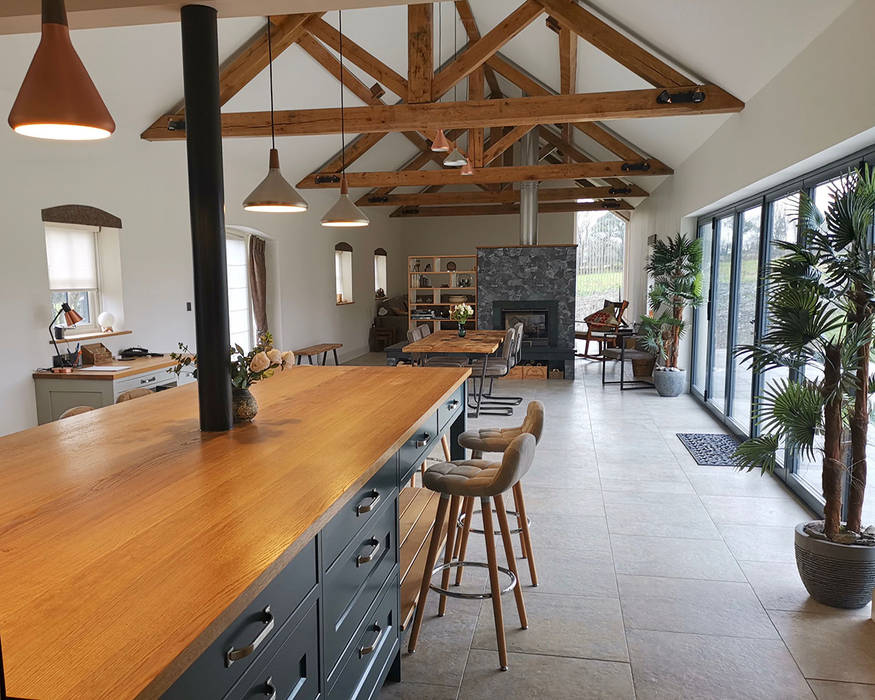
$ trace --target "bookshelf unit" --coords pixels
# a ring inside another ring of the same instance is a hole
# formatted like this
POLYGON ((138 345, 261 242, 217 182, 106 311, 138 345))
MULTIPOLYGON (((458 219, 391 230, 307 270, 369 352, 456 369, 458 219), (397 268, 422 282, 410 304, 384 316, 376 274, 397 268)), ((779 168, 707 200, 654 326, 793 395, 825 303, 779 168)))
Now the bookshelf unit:
POLYGON ((425 256, 408 256, 408 329, 424 324, 430 325, 432 331, 456 329, 457 323, 449 319, 450 307, 460 303, 468 303, 474 310, 474 315, 468 320, 466 327, 474 330, 477 326, 477 284, 476 255, 425 256), (446 268, 455 266, 456 270, 446 268))

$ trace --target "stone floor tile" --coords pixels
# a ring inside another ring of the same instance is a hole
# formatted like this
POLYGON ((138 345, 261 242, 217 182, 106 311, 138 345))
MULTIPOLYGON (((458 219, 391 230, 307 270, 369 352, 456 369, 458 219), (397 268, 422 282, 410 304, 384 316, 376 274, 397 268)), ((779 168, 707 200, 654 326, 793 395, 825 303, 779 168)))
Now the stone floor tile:
POLYGON ((710 472, 702 473, 689 473, 689 479, 692 486, 699 495, 769 497, 784 499, 793 498, 778 479, 767 474, 740 472, 734 469, 726 470, 720 467, 713 467, 710 472))
POLYGON ((818 680, 809 680, 809 684, 814 692, 818 700, 875 700, 875 685, 865 684, 857 684, 842 682, 818 680))
POLYGON ((794 530, 793 526, 771 527, 755 525, 719 524, 718 528, 731 552, 738 560, 751 561, 765 561, 791 563, 795 563, 794 530))
POLYGON ((672 502, 671 497, 665 502, 640 502, 636 503, 620 502, 610 502, 605 505, 609 531, 614 534, 703 539, 720 539, 720 534, 704 508, 694 495, 691 500, 672 502))
POLYGON ((611 539, 616 571, 621 574, 732 581, 745 581, 744 575, 724 543, 720 540, 632 536, 611 534, 611 539))
POLYGON ((497 652, 472 649, 459 696, 460 700, 484 700, 488 698, 499 698, 503 700, 530 700, 534 698, 548 698, 555 700, 634 700, 634 693, 631 671, 628 664, 584 659, 563 658, 551 656, 510 653, 508 659, 508 672, 498 670, 497 652))
POLYGON ((793 612, 770 611, 769 614, 787 646, 806 677, 820 679, 875 684, 875 622, 867 618, 793 612))
MULTIPOLYGON (((608 550, 602 562, 590 558, 578 557, 562 549, 546 548, 534 552, 535 562, 539 580, 539 587, 531 589, 539 593, 617 598, 618 593, 613 561, 608 550)), ((527 560, 518 559, 517 564, 524 587, 531 585, 527 560)))
POLYGON ((442 686, 429 684, 413 683, 403 679, 402 683, 386 683, 379 693, 380 700, 457 700, 458 694, 458 687, 442 686))
POLYGON ((743 583, 619 575, 618 581, 625 628, 754 638, 779 639, 777 632, 749 584, 743 583))
POLYGON ((743 524, 767 526, 792 526, 813 519, 811 513, 789 496, 785 499, 744 497, 740 496, 702 496, 702 501, 716 524, 743 524))
MULTIPOLYGON (((502 601, 508 651, 613 661, 628 661, 622 617, 618 600, 613 599, 550 595, 525 590, 525 601, 530 627, 525 630, 520 629, 512 595, 503 596, 502 601)), ((490 601, 486 601, 482 607, 472 647, 476 649, 497 649, 492 607, 490 601)))
POLYGON ((627 634, 633 670, 637 700, 664 699, 765 700, 813 700, 814 695, 781 640, 762 640, 638 630, 629 630, 627 634))

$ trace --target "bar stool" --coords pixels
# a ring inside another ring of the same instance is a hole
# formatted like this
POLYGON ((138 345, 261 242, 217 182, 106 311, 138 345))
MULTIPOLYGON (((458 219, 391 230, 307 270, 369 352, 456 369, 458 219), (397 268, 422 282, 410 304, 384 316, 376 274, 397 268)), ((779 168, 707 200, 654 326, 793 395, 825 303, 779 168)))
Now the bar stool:
MULTIPOLYGON (((521 426, 513 428, 487 428, 465 431, 458 438, 459 445, 472 451, 472 460, 481 459, 484 452, 504 452, 516 437, 525 433, 531 434, 538 444, 542 434, 544 418, 544 405, 539 401, 531 401, 527 407, 527 415, 521 426)), ((528 560, 531 582, 533 586, 538 586, 538 580, 531 542, 530 529, 531 522, 527 517, 521 482, 517 481, 513 486, 514 511, 507 510, 507 514, 516 518, 519 526, 509 534, 519 534, 523 558, 528 560)), ((483 534, 482 530, 472 528, 471 522, 474 512, 474 498, 466 498, 463 504, 463 512, 458 519, 458 527, 462 530, 456 545, 454 556, 460 560, 464 560, 470 531, 483 534)), ((458 566, 456 573, 456 586, 461 584, 464 567, 458 566)))
POLYGON ((529 434, 520 434, 505 448, 501 463, 473 460, 442 463, 430 467, 425 473, 424 486, 439 493, 440 497, 426 560, 414 621, 409 640, 408 651, 414 653, 423 619, 429 588, 440 594, 439 616, 445 612, 447 596, 462 598, 491 599, 496 631, 498 651, 501 670, 507 670, 508 666, 501 600, 501 594, 513 590, 522 629, 527 629, 527 618, 516 566, 502 494, 518 482, 531 466, 536 444, 535 438, 529 434), (457 517, 461 498, 480 498, 486 542, 487 563, 452 560, 457 517), (450 569, 464 565, 488 568, 490 584, 490 593, 470 593, 452 592, 448 590, 450 569), (494 502, 509 568, 498 567, 492 519, 492 501, 494 502), (445 517, 449 511, 444 564, 435 568, 445 517), (440 587, 431 584, 431 577, 442 571, 442 583, 440 587), (502 589, 499 580, 500 571, 510 579, 510 583, 502 589))

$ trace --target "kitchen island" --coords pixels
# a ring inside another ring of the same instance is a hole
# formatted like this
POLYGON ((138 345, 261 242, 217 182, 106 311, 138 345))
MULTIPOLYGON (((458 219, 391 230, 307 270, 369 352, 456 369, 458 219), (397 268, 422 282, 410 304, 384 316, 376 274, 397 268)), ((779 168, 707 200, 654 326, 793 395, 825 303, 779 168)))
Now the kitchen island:
POLYGON ((398 491, 446 431, 456 437, 465 427, 464 384, 470 370, 458 368, 300 367, 284 371, 252 388, 261 408, 254 422, 225 433, 201 433, 198 428, 196 385, 181 387, 0 438, 0 632, 8 693, 27 698, 244 697, 254 694, 301 697, 370 697, 389 672, 398 675, 399 596, 398 491))

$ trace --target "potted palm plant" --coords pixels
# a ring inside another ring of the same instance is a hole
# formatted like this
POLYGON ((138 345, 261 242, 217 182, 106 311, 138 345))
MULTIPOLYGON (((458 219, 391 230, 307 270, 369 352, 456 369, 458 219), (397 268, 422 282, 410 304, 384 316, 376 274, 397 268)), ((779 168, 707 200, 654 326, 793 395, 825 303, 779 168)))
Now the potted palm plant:
POLYGON ((688 238, 678 233, 674 238, 659 240, 654 243, 646 269, 653 279, 649 296, 650 314, 641 317, 640 327, 643 348, 656 356, 658 362, 653 372, 654 386, 661 396, 673 397, 681 394, 686 386, 686 372, 678 367, 679 343, 685 329, 684 313, 687 308, 702 304, 701 281, 702 253, 701 240, 688 238))
POLYGON ((875 178, 868 168, 864 172, 853 171, 832 186, 827 211, 821 212, 810 198, 802 194, 799 207, 799 244, 775 241, 781 255, 771 262, 767 277, 768 330, 754 346, 740 346, 734 351, 757 371, 788 367, 787 378, 772 380, 757 401, 756 413, 762 433, 741 444, 736 453, 740 469, 774 471, 780 449, 812 461, 820 454, 822 466, 822 490, 825 501, 824 520, 799 524, 795 532, 797 566, 807 591, 819 602, 838 607, 855 608, 868 604, 875 586, 875 527, 863 528, 862 515, 867 469, 866 448, 869 418, 869 394, 873 384, 869 369, 875 302, 875 251, 868 237, 875 205, 875 178), (842 514, 846 479, 850 479, 845 521, 842 514))

